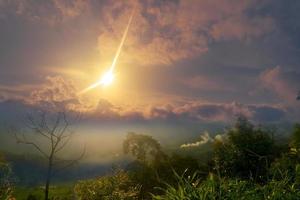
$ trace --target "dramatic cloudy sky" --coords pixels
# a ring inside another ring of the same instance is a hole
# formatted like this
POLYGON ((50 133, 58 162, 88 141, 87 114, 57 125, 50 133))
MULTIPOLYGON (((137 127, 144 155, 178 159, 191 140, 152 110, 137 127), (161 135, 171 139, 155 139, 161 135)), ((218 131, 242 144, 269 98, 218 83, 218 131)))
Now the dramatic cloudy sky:
POLYGON ((237 114, 242 114, 257 122, 294 122, 300 119, 300 101, 295 100, 300 89, 300 1, 296 0, 132 0, 124 1, 102 0, 0 0, 0 118, 4 120, 16 113, 20 113, 26 108, 33 109, 39 107, 58 107, 81 112, 90 123, 103 123, 112 127, 132 124, 152 128, 162 126, 175 126, 177 131, 179 124, 190 127, 190 124, 218 122, 225 123, 232 120, 237 114), (135 14, 116 67, 116 77, 114 83, 106 88, 99 87, 80 95, 80 91, 98 80, 101 74, 110 66, 130 16, 135 6, 135 14))

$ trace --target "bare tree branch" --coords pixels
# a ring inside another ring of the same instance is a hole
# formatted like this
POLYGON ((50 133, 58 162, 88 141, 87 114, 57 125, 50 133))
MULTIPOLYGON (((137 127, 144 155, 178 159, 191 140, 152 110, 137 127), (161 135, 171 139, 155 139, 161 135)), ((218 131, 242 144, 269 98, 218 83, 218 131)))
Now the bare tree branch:
POLYGON ((22 134, 22 139, 19 137, 18 136, 16 132, 13 132, 13 133, 18 144, 24 144, 31 145, 36 149, 44 156, 47 158, 50 156, 42 150, 39 145, 31 141, 28 141, 25 136, 26 135, 22 134))
POLYGON ((46 151, 39 145, 33 141, 29 140, 25 137, 24 133, 17 135, 18 131, 12 131, 16 139, 17 143, 22 144, 31 145, 48 160, 48 169, 46 178, 45 191, 45 200, 48 200, 49 192, 49 187, 51 179, 54 173, 54 168, 57 167, 55 173, 61 170, 68 168, 77 163, 84 157, 85 153, 85 148, 78 158, 70 160, 61 159, 57 157, 58 152, 59 152, 66 148, 67 145, 70 141, 74 133, 75 132, 70 131, 69 128, 71 124, 69 121, 65 112, 51 113, 49 117, 47 117, 47 112, 42 111, 35 116, 31 114, 27 115, 24 121, 25 127, 29 130, 43 138, 46 138, 50 145, 50 149, 46 151), (51 117, 55 117, 53 122, 51 117), (61 165, 63 166, 56 166, 61 165))
POLYGON ((69 135, 65 137, 61 137, 62 141, 63 141, 61 145, 56 147, 55 152, 56 153, 60 151, 65 148, 66 145, 68 144, 72 137, 72 135, 69 135))

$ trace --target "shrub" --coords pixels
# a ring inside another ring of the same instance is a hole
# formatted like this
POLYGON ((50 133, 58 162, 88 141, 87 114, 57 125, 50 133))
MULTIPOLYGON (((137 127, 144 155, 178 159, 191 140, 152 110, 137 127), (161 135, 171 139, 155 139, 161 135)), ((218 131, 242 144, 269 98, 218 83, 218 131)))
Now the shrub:
POLYGON ((235 177, 243 179, 252 179, 256 181, 261 182, 267 179, 269 166, 276 156, 275 146, 273 141, 271 137, 271 132, 260 127, 254 127, 247 119, 243 118, 239 118, 234 128, 230 129, 227 133, 229 138, 224 142, 215 142, 215 154, 214 158, 216 169, 220 172, 222 176, 231 177, 235 177))
POLYGON ((230 200, 238 199, 245 200, 263 200, 267 199, 272 200, 295 200, 300 198, 300 189, 295 186, 295 184, 289 184, 289 179, 290 178, 286 177, 280 181, 273 180, 264 185, 260 185, 254 182, 236 179, 227 179, 219 178, 212 174, 211 173, 207 179, 202 181, 197 178, 197 172, 192 176, 188 176, 188 177, 176 175, 179 184, 175 187, 167 184, 167 189, 162 189, 164 193, 163 195, 153 195, 153 200, 217 200, 215 199, 230 200))
POLYGON ((135 186, 131 181, 127 173, 121 170, 116 172, 111 176, 106 176, 96 179, 81 181, 76 184, 74 190, 76 195, 78 199, 83 200, 131 200, 138 199, 139 190, 139 186, 135 186))
POLYGON ((10 197, 11 197, 13 190, 13 183, 15 182, 14 180, 12 171, 10 166, 6 161, 2 155, 0 155, 0 199, 7 199, 10 197))

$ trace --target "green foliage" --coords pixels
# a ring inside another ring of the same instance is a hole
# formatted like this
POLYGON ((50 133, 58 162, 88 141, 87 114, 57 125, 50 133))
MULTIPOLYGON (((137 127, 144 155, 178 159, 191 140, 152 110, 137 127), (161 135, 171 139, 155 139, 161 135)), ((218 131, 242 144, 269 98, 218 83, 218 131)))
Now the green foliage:
MULTIPOLYGON (((155 192, 154 188, 160 184, 159 178, 161 173, 158 172, 165 168, 166 164, 167 156, 162 151, 159 142, 150 136, 140 134, 132 133, 128 133, 126 138, 123 143, 123 149, 125 154, 130 154, 137 159, 128 166, 130 178, 135 185, 140 185, 140 192, 138 196, 139 199, 149 199, 151 193, 155 192)), ((165 175, 164 173, 161 174, 165 175)))
MULTIPOLYGON (((195 158, 188 156, 182 156, 177 154, 173 154, 169 159, 169 164, 176 173, 181 174, 185 172, 188 169, 187 173, 191 171, 193 172, 199 170, 199 166, 198 162, 195 158)), ((173 172, 169 169, 169 170, 171 173, 173 172)))
POLYGON ((269 172, 272 177, 277 180, 281 180, 282 178, 287 176, 290 177, 291 180, 294 180, 296 176, 295 169, 298 162, 295 154, 289 152, 287 153, 282 154, 282 156, 274 161, 271 165, 269 172))
POLYGON ((292 181, 296 180, 299 185, 300 183, 299 177, 300 175, 300 170, 299 166, 300 162, 300 124, 296 124, 293 129, 293 130, 289 146, 289 148, 286 152, 282 152, 282 155, 272 163, 271 167, 270 172, 274 178, 278 180, 282 179, 283 176, 289 176, 292 181))
POLYGON ((273 160, 275 156, 275 146, 270 131, 264 129, 260 127, 255 127, 245 118, 241 117, 238 120, 234 128, 230 129, 227 134, 228 134, 228 139, 224 143, 216 142, 215 147, 215 156, 214 158, 216 170, 221 173, 221 175, 229 177, 236 177, 246 179, 253 179, 256 181, 262 181, 266 179, 268 174, 268 169, 270 164, 273 160))
POLYGON ((36 200, 39 199, 35 196, 31 194, 29 196, 28 194, 27 200, 36 200))
POLYGON ((153 200, 215 200, 219 199, 226 200, 233 200, 237 199, 246 200, 263 200, 267 199, 274 200, 295 200, 300 198, 300 189, 293 184, 288 184, 289 182, 288 176, 280 181, 273 180, 264 185, 260 185, 254 182, 236 179, 230 179, 218 178, 214 175, 210 174, 208 178, 203 181, 197 178, 197 172, 192 176, 187 177, 184 175, 180 176, 174 173, 178 180, 178 186, 172 186, 166 183, 167 187, 166 189, 161 189, 164 191, 164 195, 153 195, 153 200))
POLYGON ((186 156, 182 156, 175 154, 169 156, 163 153, 161 149, 160 144, 154 139, 150 136, 132 133, 129 133, 126 138, 123 144, 125 154, 126 153, 130 153, 137 159, 127 167, 129 171, 130 178, 133 182, 133 183, 141 186, 140 189, 139 199, 150 199, 150 194, 153 193, 157 194, 160 192, 155 188, 159 186, 163 187, 162 182, 167 182, 171 184, 176 184, 176 181, 173 175, 172 169, 178 173, 182 173, 188 168, 190 173, 190 171, 194 171, 199 169, 198 161, 192 157, 186 156))
POLYGON ((296 169, 300 169, 298 168, 300 161, 300 125, 296 124, 294 127, 292 134, 291 140, 289 146, 290 147, 288 151, 283 153, 280 158, 278 158, 273 164, 272 162, 272 167, 270 171, 275 178, 280 179, 281 179, 283 173, 286 174, 293 180, 300 176, 296 172, 300 170, 294 170, 296 169))
POLYGON ((158 162, 154 163, 150 166, 146 164, 139 162, 132 162, 128 168, 130 177, 134 184, 137 184, 141 186, 140 190, 139 199, 151 199, 151 194, 159 194, 162 192, 156 188, 158 187, 165 187, 164 182, 168 182, 168 184, 173 185, 177 185, 177 180, 174 176, 173 171, 177 173, 181 173, 186 172, 186 174, 193 174, 194 171, 199 170, 199 166, 197 160, 193 158, 186 156, 182 156, 174 154, 169 157, 166 157, 166 160, 163 162, 158 162))
POLYGON ((161 150, 161 147, 157 140, 154 139, 150 136, 146 135, 138 134, 131 132, 132 133, 128 133, 126 138, 123 143, 123 149, 125 154, 130 154, 136 158, 139 161, 143 163, 149 163, 156 162, 162 159, 163 159, 164 155, 161 150))
MULTIPOLYGON (((44 187, 26 187, 16 186, 13 195, 17 200, 37 200, 44 199, 44 187)), ((49 200, 72 200, 74 199, 73 188, 73 184, 60 184, 58 185, 54 185, 49 188, 50 190, 49 200)))
POLYGON ((300 124, 295 124, 293 130, 291 139, 290 146, 292 148, 299 149, 300 147, 300 124))
POLYGON ((199 166, 198 161, 194 158, 188 156, 184 156, 176 154, 171 154, 173 155, 169 156, 166 162, 163 162, 158 165, 154 166, 157 174, 158 174, 159 183, 161 186, 161 182, 167 182, 172 185, 178 184, 177 183, 176 177, 174 177, 173 171, 179 174, 185 173, 187 175, 191 175, 196 171, 200 171, 200 169, 202 173, 201 175, 206 177, 208 173, 208 167, 203 165, 204 166, 199 166))
MULTIPOLYGON (((279 146, 274 143, 272 132, 261 127, 255 127, 246 118, 240 117, 232 129, 226 131, 227 137, 223 140, 216 141, 212 150, 213 157, 201 163, 200 159, 176 154, 167 155, 163 153, 159 142, 149 136, 132 133, 128 134, 123 144, 124 152, 133 156, 135 160, 127 165, 126 171, 118 170, 112 174, 94 179, 80 181, 73 187, 66 190, 62 187, 54 187, 50 188, 53 200, 66 200, 70 199, 89 200, 148 200, 152 199, 157 200, 232 200, 236 199, 247 200, 257 199, 262 200, 266 199, 273 200, 292 200, 300 199, 300 125, 296 125, 289 144, 279 146)), ((18 199, 30 200, 41 199, 44 188, 40 187, 33 190, 27 188, 21 189, 17 187, 13 195, 18 199)), ((0 172, 4 174, 10 174, 10 169, 4 159, 0 157, 1 165, 9 168, 0 167, 0 172)))
POLYGON ((140 185, 140 191, 138 197, 138 199, 149 199, 150 195, 150 193, 155 193, 155 187, 159 185, 160 185, 159 178, 159 176, 157 172, 157 168, 152 167, 140 162, 133 162, 128 170, 128 174, 130 179, 134 185, 140 185))
POLYGON ((138 199, 139 189, 140 188, 138 185, 134 185, 130 179, 128 174, 121 170, 116 172, 111 176, 107 176, 96 179, 91 180, 81 181, 77 183, 74 189, 76 195, 79 200, 131 200, 138 199))
POLYGON ((166 187, 160 187, 164 195, 153 195, 153 199, 160 200, 178 200, 225 199, 243 199, 248 200, 257 199, 292 200, 300 199, 300 126, 296 125, 294 129, 289 151, 284 148, 276 146, 271 135, 273 133, 260 127, 254 126, 244 118, 239 118, 234 127, 227 132, 228 136, 226 141, 217 141, 214 145, 214 168, 217 175, 211 174, 206 179, 196 174, 190 175, 185 173, 181 176, 175 173, 177 181, 176 185, 165 182, 166 187))
POLYGON ((0 156, 0 199, 9 199, 12 195, 14 183, 14 179, 12 171, 10 166, 6 161, 3 155, 1 153, 0 156))

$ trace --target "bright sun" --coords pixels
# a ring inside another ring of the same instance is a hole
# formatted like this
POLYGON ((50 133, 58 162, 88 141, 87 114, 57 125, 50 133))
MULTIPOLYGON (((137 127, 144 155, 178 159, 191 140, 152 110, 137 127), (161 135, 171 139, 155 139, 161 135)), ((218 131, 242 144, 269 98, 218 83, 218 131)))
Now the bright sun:
POLYGON ((120 54, 124 43, 127 36, 128 31, 134 14, 134 9, 129 19, 129 21, 126 27, 124 34, 123 34, 121 42, 117 50, 116 54, 114 58, 111 66, 109 70, 104 74, 103 75, 99 81, 91 85, 85 89, 80 92, 80 94, 84 93, 100 85, 104 86, 108 86, 108 85, 112 84, 113 80, 114 80, 114 76, 113 72, 116 65, 116 63, 120 54))
POLYGON ((100 80, 100 83, 105 86, 106 86, 110 85, 113 81, 114 79, 114 75, 110 69, 109 71, 108 71, 104 74, 103 75, 100 80))

